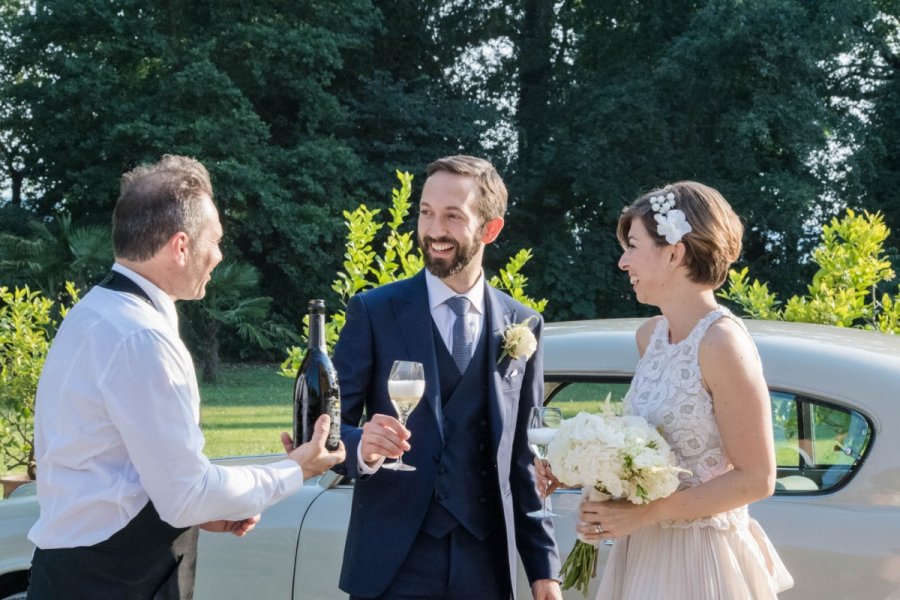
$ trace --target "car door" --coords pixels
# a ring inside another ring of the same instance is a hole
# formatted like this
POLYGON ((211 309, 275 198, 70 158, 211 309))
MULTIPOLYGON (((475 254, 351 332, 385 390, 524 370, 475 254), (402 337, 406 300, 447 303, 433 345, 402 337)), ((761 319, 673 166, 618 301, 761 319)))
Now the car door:
MULTIPOLYGON (((872 419, 854 408, 832 400, 779 390, 770 390, 777 468, 776 490, 772 497, 750 505, 751 515, 759 521, 795 580, 795 588, 778 596, 790 600, 830 597, 892 598, 900 579, 900 555, 878 529, 887 525, 896 529, 896 505, 870 506, 864 495, 871 484, 853 481, 862 469, 872 446, 875 431, 872 419)), ((588 376, 546 376, 545 404, 561 408, 565 419, 581 411, 596 412, 604 408, 620 415, 629 383, 627 377, 597 375, 588 376)), ((551 506, 560 516, 553 519, 562 561, 574 545, 580 495, 578 490, 558 490, 550 497, 551 506)), ((615 540, 599 547, 597 574, 592 583, 587 598, 594 598, 611 547, 615 540)), ((563 597, 569 600, 584 598, 576 590, 566 590, 563 597)), ((520 577, 519 591, 524 594, 527 589, 520 577)))

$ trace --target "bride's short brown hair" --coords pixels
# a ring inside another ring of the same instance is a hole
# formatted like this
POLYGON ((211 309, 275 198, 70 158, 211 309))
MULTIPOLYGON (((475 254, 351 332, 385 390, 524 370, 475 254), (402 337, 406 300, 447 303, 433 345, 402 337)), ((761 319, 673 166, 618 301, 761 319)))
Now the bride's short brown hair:
POLYGON ((622 211, 617 226, 617 237, 623 246, 627 245, 628 234, 633 219, 639 218, 658 246, 668 245, 666 238, 657 231, 656 215, 650 202, 651 197, 674 194, 674 208, 683 212, 692 230, 684 235, 680 241, 685 247, 684 263, 693 282, 712 285, 717 288, 724 283, 729 268, 738 259, 742 247, 743 225, 729 204, 717 190, 701 183, 690 181, 680 181, 644 194, 622 211))

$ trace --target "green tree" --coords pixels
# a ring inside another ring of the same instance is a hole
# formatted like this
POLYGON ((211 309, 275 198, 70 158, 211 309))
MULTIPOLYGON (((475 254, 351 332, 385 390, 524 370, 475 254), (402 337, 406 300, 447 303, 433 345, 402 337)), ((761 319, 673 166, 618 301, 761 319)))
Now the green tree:
POLYGON ((530 52, 533 71, 556 88, 553 97, 535 100, 536 108, 521 112, 520 130, 520 165, 509 185, 522 193, 511 211, 508 243, 535 248, 533 290, 554 297, 551 318, 616 315, 641 311, 616 266, 619 250, 613 233, 621 208, 645 190, 679 179, 695 179, 719 188, 747 223, 744 260, 780 290, 789 288, 807 272, 802 260, 816 242, 806 227, 835 213, 830 183, 817 172, 815 157, 831 148, 843 117, 840 107, 831 105, 831 60, 848 50, 846 33, 857 7, 837 1, 810 3, 793 0, 764 0, 757 2, 714 0, 690 3, 613 1, 607 2, 561 2, 554 13, 534 9, 546 25, 535 27, 532 41, 550 49, 530 52), (531 145, 522 152, 522 139, 531 145))
MULTIPOLYGON (((835 103, 844 109, 843 138, 850 140, 846 149, 851 153, 831 174, 840 191, 837 196, 846 200, 848 207, 882 213, 888 228, 895 233, 900 231, 900 211, 897 206, 897 194, 900 187, 900 145, 896 142, 900 134, 900 3, 896 0, 871 0, 857 3, 847 38, 848 51, 832 64, 832 92, 835 103)), ((887 250, 895 269, 900 268, 900 255, 897 240, 887 240, 887 250)))
POLYGON ((15 82, 15 78, 7 66, 9 53, 16 43, 10 27, 23 11, 23 3, 18 0, 0 0, 0 199, 8 195, 9 203, 15 207, 21 207, 23 202, 23 194, 25 186, 24 155, 26 151, 21 135, 20 124, 24 121, 25 107, 11 98, 10 92, 15 82))
POLYGON ((900 333, 900 304, 897 293, 892 295, 878 288, 894 278, 895 274, 884 252, 884 243, 890 232, 880 214, 864 213, 860 215, 849 209, 842 219, 835 218, 823 227, 820 245, 812 252, 812 260, 819 268, 813 277, 807 295, 793 295, 782 308, 777 294, 769 291, 768 285, 757 280, 748 283, 748 269, 732 270, 729 274, 729 286, 718 295, 737 304, 749 316, 756 318, 817 323, 845 327, 855 327, 896 333, 900 333))
MULTIPOLYGON (((468 50, 491 36, 491 16, 503 12, 501 8, 468 1, 418 0, 372 0, 380 21, 369 45, 348 52, 345 67, 336 78, 334 88, 345 101, 349 119, 341 133, 361 159, 359 188, 365 197, 381 197, 389 192, 390 184, 385 182, 383 174, 397 170, 421 173, 429 162, 449 154, 463 153, 496 158, 487 147, 485 136, 499 124, 500 113, 488 99, 478 94, 484 89, 470 89, 455 74, 456 66, 468 50)), ((469 59, 462 69, 479 69, 478 61, 469 59)))
POLYGON ((338 265, 341 233, 340 210, 354 188, 359 163, 350 145, 336 137, 347 115, 330 87, 347 51, 365 44, 376 21, 369 0, 348 0, 337 3, 299 2, 184 2, 148 3, 135 0, 53 0, 28 5, 30 9, 14 13, 3 28, 12 41, 3 51, 3 103, 27 109, 18 116, 12 138, 19 141, 24 178, 41 192, 30 204, 40 218, 61 210, 77 216, 77 224, 108 223, 122 172, 167 152, 195 156, 209 167, 228 238, 226 253, 251 262, 261 271, 263 291, 276 299, 274 306, 291 314, 300 308, 295 302, 319 287, 316 273, 329 272, 338 265))

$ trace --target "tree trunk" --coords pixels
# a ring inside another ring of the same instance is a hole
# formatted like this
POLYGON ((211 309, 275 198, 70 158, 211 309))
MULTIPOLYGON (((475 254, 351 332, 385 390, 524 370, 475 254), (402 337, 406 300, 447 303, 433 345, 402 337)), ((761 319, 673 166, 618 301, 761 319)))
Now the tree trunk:
POLYGON ((207 339, 202 376, 205 383, 216 383, 220 364, 219 347, 219 327, 218 323, 211 320, 207 331, 208 335, 207 339))
POLYGON ((27 468, 27 474, 30 480, 36 480, 36 461, 34 455, 34 442, 32 437, 31 443, 31 447, 29 451, 29 455, 26 470, 27 468))
POLYGON ((547 115, 550 99, 552 72, 552 51, 551 46, 554 17, 553 3, 545 0, 524 0, 524 14, 518 51, 519 61, 519 97, 517 114, 519 135, 519 161, 524 169, 518 170, 521 175, 528 173, 528 168, 533 165, 539 153, 540 147, 548 141, 547 115))
POLYGON ((22 191, 24 176, 21 172, 10 170, 11 186, 11 205, 16 206, 21 206, 22 200, 22 191))

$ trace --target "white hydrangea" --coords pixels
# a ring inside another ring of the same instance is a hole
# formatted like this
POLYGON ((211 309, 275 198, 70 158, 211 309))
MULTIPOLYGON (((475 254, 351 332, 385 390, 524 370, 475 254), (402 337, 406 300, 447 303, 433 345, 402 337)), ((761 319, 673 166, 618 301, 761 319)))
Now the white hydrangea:
POLYGON ((634 503, 639 504, 668 496, 677 489, 679 482, 678 474, 685 471, 676 466, 674 456, 664 438, 641 417, 631 416, 621 417, 603 414, 591 414, 582 412, 570 419, 563 420, 549 448, 548 459, 557 478, 566 485, 590 487, 616 498, 624 498, 634 503))

